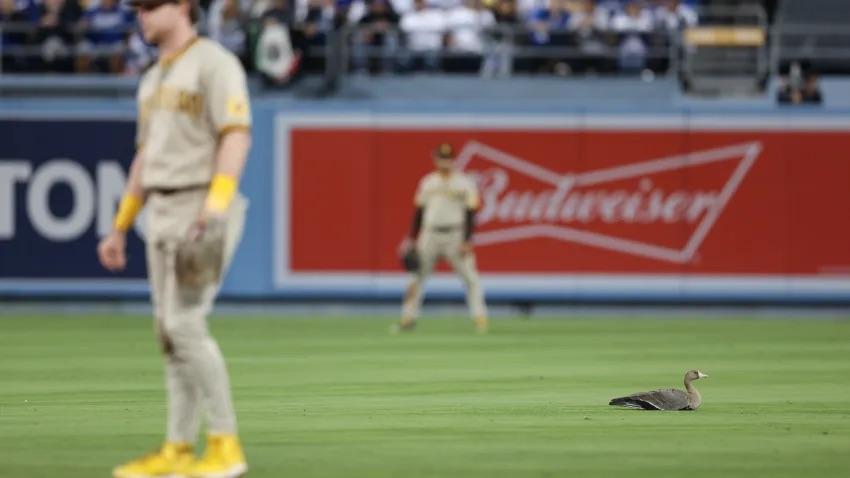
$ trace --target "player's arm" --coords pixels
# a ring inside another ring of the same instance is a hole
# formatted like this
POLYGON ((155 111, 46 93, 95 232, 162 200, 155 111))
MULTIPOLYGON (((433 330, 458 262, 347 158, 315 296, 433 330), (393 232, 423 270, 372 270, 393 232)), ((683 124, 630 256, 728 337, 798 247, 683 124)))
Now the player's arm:
POLYGON ((113 230, 121 233, 125 233, 129 230, 138 214, 145 204, 146 196, 143 190, 141 182, 141 172, 144 159, 141 148, 139 148, 134 157, 131 164, 125 190, 113 223, 113 230))
POLYGON ((228 208, 238 188, 251 146, 251 113, 245 72, 240 63, 233 57, 227 57, 225 61, 218 62, 211 64, 207 84, 206 96, 210 105, 213 123, 219 135, 219 141, 216 154, 214 171, 204 211, 205 216, 223 214, 228 208))
POLYGON ((125 251, 126 243, 126 234, 134 222, 136 217, 144 205, 146 198, 141 183, 141 173, 143 161, 143 156, 140 149, 132 161, 124 194, 113 222, 112 230, 99 242, 97 250, 100 263, 107 269, 111 271, 119 271, 125 268, 127 259, 125 251))
POLYGON ((136 142, 137 148, 136 153, 131 163, 125 190, 113 221, 113 226, 109 234, 102 238, 97 247, 98 258, 102 266, 111 271, 123 270, 126 265, 126 233, 132 226, 138 214, 144 206, 146 198, 142 185, 142 172, 144 160, 142 144, 147 132, 147 116, 141 101, 137 123, 136 142))
POLYGON ((251 144, 251 136, 248 129, 233 129, 223 133, 219 141, 216 157, 214 175, 207 198, 205 210, 206 214, 220 214, 226 211, 237 189, 242 176, 251 144))
POLYGON ((113 222, 113 232, 125 233, 129 230, 146 201, 146 196, 143 189, 141 179, 144 159, 143 150, 143 144, 147 134, 149 111, 141 95, 141 88, 137 93, 138 113, 135 138, 136 152, 130 166, 127 182, 119 207, 113 222))

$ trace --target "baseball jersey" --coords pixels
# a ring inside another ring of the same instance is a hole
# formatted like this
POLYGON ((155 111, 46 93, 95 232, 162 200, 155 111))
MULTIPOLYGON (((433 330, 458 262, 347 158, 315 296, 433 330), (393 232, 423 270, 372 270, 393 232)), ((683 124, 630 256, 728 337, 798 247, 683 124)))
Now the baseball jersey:
POLYGON ((477 209, 480 202, 478 190, 473 180, 461 172, 453 172, 447 177, 443 177, 437 172, 432 172, 421 179, 417 190, 415 200, 416 205, 424 208, 423 219, 423 227, 432 227, 460 226, 464 224, 467 209, 477 209))
POLYGON ((141 80, 137 97, 139 116, 137 131, 137 144, 143 156, 141 179, 143 188, 180 188, 205 185, 211 181, 215 168, 215 159, 219 138, 232 129, 248 129, 251 125, 251 115, 245 71, 237 57, 216 42, 203 38, 197 38, 180 52, 168 59, 162 59, 145 73, 141 80))

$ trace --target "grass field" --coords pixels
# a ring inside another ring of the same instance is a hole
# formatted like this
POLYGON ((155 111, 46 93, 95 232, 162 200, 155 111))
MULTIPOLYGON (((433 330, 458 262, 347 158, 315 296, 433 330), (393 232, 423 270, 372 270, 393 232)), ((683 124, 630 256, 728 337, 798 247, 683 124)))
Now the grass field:
MULTIPOLYGON (((490 335, 473 335, 468 320, 426 319, 413 335, 389 336, 387 319, 305 319, 221 318, 211 324, 228 358, 252 478, 579 477, 850 477, 850 321, 828 320, 663 319, 495 320, 490 335), (698 412, 646 412, 607 407, 609 398, 658 387, 680 386, 684 371, 696 367, 711 376, 696 383, 705 401, 698 412)), ((0 317, 0 478, 108 478, 112 466, 159 444, 164 428, 163 373, 149 320, 121 318, 0 317)))

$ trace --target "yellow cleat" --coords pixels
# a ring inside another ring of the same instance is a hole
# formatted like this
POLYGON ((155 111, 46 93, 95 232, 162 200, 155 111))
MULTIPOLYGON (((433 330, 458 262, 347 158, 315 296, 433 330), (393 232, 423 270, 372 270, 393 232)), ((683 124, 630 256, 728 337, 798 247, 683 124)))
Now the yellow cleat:
POLYGON ((188 472, 189 478, 237 478, 243 476, 247 471, 246 460, 238 438, 234 435, 211 435, 208 438, 205 454, 188 472))
POLYGON ((113 469, 113 478, 186 478, 189 470, 195 461, 192 445, 187 443, 171 443, 167 442, 158 450, 113 469))
POLYGON ((488 319, 483 316, 479 316, 481 317, 476 317, 473 321, 476 332, 481 333, 486 333, 488 330, 488 319))

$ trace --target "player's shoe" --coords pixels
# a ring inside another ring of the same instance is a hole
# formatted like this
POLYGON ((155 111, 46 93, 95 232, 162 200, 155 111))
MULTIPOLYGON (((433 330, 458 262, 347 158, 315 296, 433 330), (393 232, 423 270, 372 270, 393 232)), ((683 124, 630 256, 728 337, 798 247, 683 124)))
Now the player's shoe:
POLYGON ((238 437, 234 435, 219 435, 209 434, 206 449, 203 457, 198 460, 188 473, 189 478, 236 478, 241 477, 247 473, 247 463, 238 437))
POLYGON ((397 324, 393 324, 390 329, 391 333, 395 333, 408 332, 415 330, 417 322, 413 319, 409 318, 402 318, 397 324))
POLYGON ((187 443, 174 443, 166 442, 160 449, 115 468, 113 472, 113 478, 188 478, 188 472, 195 462, 192 445, 187 443))
POLYGON ((486 333, 489 327, 488 324, 488 320, 485 316, 481 316, 473 319, 474 328, 477 333, 486 333))

